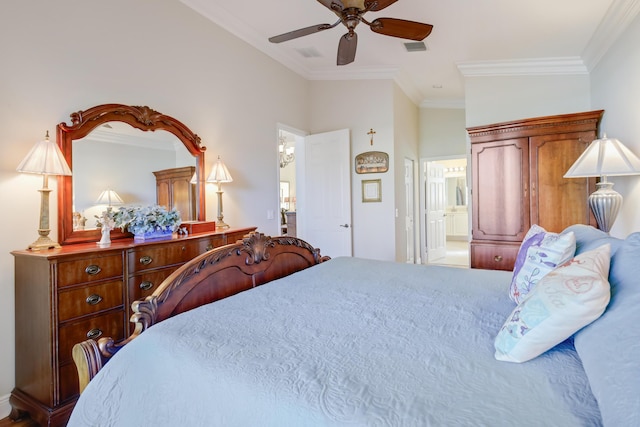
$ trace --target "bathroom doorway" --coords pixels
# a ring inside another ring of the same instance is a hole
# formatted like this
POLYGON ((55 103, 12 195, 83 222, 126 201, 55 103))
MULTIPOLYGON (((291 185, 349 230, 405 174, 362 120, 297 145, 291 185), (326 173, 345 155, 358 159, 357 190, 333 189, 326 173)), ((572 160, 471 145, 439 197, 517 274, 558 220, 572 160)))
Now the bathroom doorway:
POLYGON ((422 176, 423 200, 421 207, 421 216, 423 224, 422 246, 423 250, 422 259, 430 264, 449 265, 464 267, 470 267, 470 208, 469 203, 470 195, 469 186, 468 159, 465 157, 451 158, 421 161, 422 176), (437 180, 440 185, 433 185, 429 179, 437 180), (433 200, 441 201, 435 204, 441 205, 435 210, 433 200), (439 174, 428 173, 427 170, 438 170, 439 174), (430 256, 429 251, 435 252, 436 256, 430 256), (428 224, 439 224, 436 228, 428 224), (434 218, 435 214, 441 218, 434 218))

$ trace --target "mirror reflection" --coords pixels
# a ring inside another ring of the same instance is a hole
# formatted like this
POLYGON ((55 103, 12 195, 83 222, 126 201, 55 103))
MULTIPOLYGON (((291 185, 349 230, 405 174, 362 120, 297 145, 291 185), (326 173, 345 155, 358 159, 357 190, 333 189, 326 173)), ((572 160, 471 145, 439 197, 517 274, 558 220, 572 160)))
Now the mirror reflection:
MULTIPOLYGON (((172 133, 162 130, 151 132, 142 131, 122 122, 108 122, 93 130, 84 138, 74 140, 72 149, 73 163, 73 231, 96 229, 96 216, 110 206, 116 209, 121 206, 140 205, 167 204, 167 197, 157 195, 158 179, 154 172, 164 171, 169 172, 178 171, 183 175, 190 175, 180 183, 188 194, 180 197, 186 198, 191 207, 176 206, 180 211, 183 221, 195 220, 195 181, 190 181, 196 169, 196 160, 181 141, 172 133)), ((175 205, 165 206, 170 209, 175 205)))
POLYGON ((446 180, 447 202, 447 206, 463 206, 467 205, 466 196, 466 177, 447 177, 446 180))

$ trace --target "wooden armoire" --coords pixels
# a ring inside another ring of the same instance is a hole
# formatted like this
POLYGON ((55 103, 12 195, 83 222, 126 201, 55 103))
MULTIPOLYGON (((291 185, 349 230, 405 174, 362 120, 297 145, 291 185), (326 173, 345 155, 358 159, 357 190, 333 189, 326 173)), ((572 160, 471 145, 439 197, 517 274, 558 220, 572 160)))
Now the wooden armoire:
POLYGON ((190 221, 196 219, 196 191, 195 186, 191 181, 194 175, 196 168, 191 166, 168 169, 153 172, 156 178, 157 192, 157 204, 168 209, 176 209, 180 212, 182 221, 190 221))
POLYGON ((531 225, 537 224, 551 232, 559 232, 570 225, 578 223, 597 225, 588 205, 588 197, 595 189, 595 179, 562 177, 592 140, 597 138, 598 126, 604 110, 588 112, 542 117, 467 128, 471 143, 472 165, 472 223, 471 268, 512 270, 520 244, 531 225))

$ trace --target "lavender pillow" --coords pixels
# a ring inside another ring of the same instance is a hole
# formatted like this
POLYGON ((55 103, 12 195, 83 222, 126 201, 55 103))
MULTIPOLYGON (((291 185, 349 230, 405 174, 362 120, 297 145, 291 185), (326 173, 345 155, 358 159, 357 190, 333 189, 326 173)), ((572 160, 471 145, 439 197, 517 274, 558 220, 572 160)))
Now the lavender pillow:
POLYGON ((518 304, 522 301, 540 279, 557 267, 572 259, 576 249, 576 240, 574 232, 566 232, 561 234, 548 232, 543 228, 534 224, 527 233, 520 247, 516 260, 509 294, 511 299, 518 304))

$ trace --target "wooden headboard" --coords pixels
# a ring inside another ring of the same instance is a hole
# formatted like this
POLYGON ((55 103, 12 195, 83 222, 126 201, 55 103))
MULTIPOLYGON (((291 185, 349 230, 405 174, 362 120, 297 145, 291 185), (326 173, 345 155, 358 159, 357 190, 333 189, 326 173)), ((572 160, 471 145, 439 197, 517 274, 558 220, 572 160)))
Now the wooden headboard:
POLYGON ((320 255, 320 251, 301 239, 286 236, 270 237, 258 232, 252 232, 234 244, 223 246, 205 253, 189 261, 164 280, 152 295, 142 300, 135 301, 132 305, 133 313, 131 320, 135 325, 135 330, 128 338, 117 343, 110 337, 104 337, 97 341, 90 339, 77 344, 73 347, 73 358, 77 368, 81 392, 102 367, 117 351, 152 325, 173 316, 211 302, 222 299, 323 262, 329 259, 320 255))

